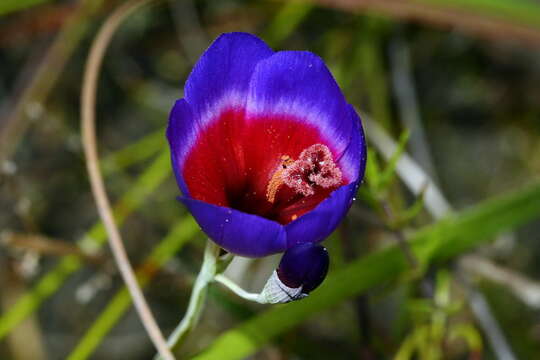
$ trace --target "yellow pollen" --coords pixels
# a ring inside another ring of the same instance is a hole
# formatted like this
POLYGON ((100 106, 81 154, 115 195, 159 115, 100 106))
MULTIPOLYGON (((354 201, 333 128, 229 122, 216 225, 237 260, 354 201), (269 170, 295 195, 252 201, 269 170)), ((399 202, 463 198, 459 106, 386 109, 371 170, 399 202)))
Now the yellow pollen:
POLYGON ((293 221, 297 219, 298 217, 295 213, 293 216, 292 214, 291 220, 293 221))
POLYGON ((269 183, 268 183, 266 195, 267 200, 271 203, 274 203, 276 195, 280 187, 283 183, 282 174, 287 167, 295 161, 288 155, 284 155, 280 157, 281 163, 278 168, 274 173, 271 178, 269 183))

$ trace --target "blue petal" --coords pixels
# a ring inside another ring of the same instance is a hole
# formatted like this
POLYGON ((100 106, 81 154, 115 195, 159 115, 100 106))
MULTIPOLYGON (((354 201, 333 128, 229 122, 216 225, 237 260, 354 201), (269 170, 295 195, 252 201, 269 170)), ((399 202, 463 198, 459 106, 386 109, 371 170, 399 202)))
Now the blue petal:
POLYGON ((234 107, 239 106, 244 107, 250 80, 254 69, 258 62, 270 56, 274 53, 262 40, 248 33, 235 32, 223 34, 217 38, 205 52, 195 66, 186 83, 185 90, 185 99, 191 106, 196 120, 203 126, 225 107, 234 107))
POLYGON ((192 199, 188 197, 183 197, 179 199, 184 203, 204 232, 215 242, 220 246, 233 254, 250 257, 261 257, 285 251, 287 247, 286 235, 283 226, 278 223, 269 220, 256 215, 249 214, 229 208, 222 207, 192 199))
POLYGON ((340 166, 346 178, 352 181, 356 180, 357 167, 358 159, 341 156, 351 141, 351 135, 355 128, 355 123, 349 113, 348 105, 336 82, 320 57, 312 53, 303 51, 284 51, 276 53, 267 59, 260 61, 256 67, 251 80, 247 108, 248 119, 255 119, 261 115, 280 115, 285 114, 294 116, 317 128, 338 157, 343 159, 340 166))
POLYGON ((332 193, 313 210, 305 214, 296 220, 286 225, 285 228, 287 235, 287 247, 291 247, 300 244, 310 242, 319 242, 323 240, 332 233, 342 220, 351 206, 358 187, 358 182, 354 182, 341 187, 332 193))
POLYGON ((354 181, 363 179, 364 175, 367 157, 367 149, 365 137, 360 118, 352 105, 348 105, 349 114, 354 124, 355 130, 351 132, 350 141, 345 151, 343 152, 342 157, 339 161, 343 163, 350 164, 349 168, 355 176, 353 177, 354 181))
POLYGON ((192 133, 193 123, 193 117, 191 109, 184 99, 179 99, 175 104, 169 116, 169 121, 166 133, 169 142, 171 153, 172 166, 174 171, 177 182, 184 196, 188 196, 189 194, 187 187, 181 173, 181 164, 188 150, 186 146, 188 136, 192 133))

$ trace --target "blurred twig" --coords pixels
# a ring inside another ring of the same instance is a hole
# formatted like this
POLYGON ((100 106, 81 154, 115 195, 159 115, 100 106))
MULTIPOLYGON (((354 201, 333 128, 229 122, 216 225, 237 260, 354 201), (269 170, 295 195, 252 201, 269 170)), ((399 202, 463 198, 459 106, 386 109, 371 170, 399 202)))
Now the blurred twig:
POLYGON ((399 32, 400 28, 398 28, 398 32, 391 41, 389 50, 391 67, 392 83, 397 103, 399 109, 400 119, 406 129, 410 131, 409 147, 412 155, 429 175, 434 181, 436 175, 428 143, 425 136, 418 103, 416 91, 413 79, 413 70, 411 66, 410 53, 409 49, 403 37, 399 32))
POLYGON ((513 5, 521 8, 527 6, 527 10, 511 13, 502 9, 479 5, 472 11, 474 5, 464 6, 452 6, 450 1, 387 0, 312 0, 316 3, 349 11, 367 11, 379 13, 401 20, 416 22, 441 27, 445 29, 455 29, 488 40, 498 42, 502 40, 517 41, 530 46, 540 47, 540 7, 523 1, 508 1, 507 9, 513 5))
POLYGON ((173 360, 174 357, 168 347, 161 331, 155 320, 140 288, 126 253, 119 230, 116 225, 99 166, 95 128, 95 109, 98 77, 105 52, 117 29, 129 16, 142 7, 149 4, 152 0, 130 0, 119 7, 110 15, 102 26, 92 45, 86 64, 83 82, 81 100, 81 118, 82 136, 88 173, 99 214, 103 222, 109 237, 109 243, 117 265, 134 302, 135 307, 148 334, 162 357, 167 360, 173 360))
POLYGON ((462 257, 459 261, 460 267, 471 274, 477 275, 490 281, 503 286, 512 291, 517 298, 530 307, 534 309, 540 309, 540 283, 532 280, 512 270, 496 264, 489 260, 476 255, 468 255, 462 257))
POLYGON ((469 283, 465 277, 463 282, 466 287, 466 294, 472 310, 485 333, 488 338, 498 360, 516 360, 517 358, 513 353, 496 319, 493 315, 487 301, 484 296, 469 283))
MULTIPOLYGON (((435 218, 440 218, 450 213, 451 209, 450 205, 441 192, 432 180, 423 170, 407 153, 403 153, 399 159, 396 166, 396 171, 402 180, 414 195, 421 195, 425 188, 424 197, 424 202, 427 209, 435 218)), ((363 114, 362 117, 368 137, 378 150, 386 159, 390 159, 397 150, 398 146, 382 127, 370 119, 369 115, 363 114)))
POLYGON ((88 254, 83 251, 77 246, 67 242, 56 239, 52 239, 42 235, 36 234, 8 233, 4 233, 0 235, 0 244, 8 247, 31 251, 41 254, 59 256, 74 255, 90 263, 97 264, 102 263, 102 258, 94 254, 88 254))

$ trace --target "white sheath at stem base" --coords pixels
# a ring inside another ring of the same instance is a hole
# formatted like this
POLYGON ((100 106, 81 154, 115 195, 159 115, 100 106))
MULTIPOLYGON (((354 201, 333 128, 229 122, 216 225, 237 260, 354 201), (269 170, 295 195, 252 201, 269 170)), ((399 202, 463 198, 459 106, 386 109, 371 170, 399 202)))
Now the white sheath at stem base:
POLYGON ((247 292, 231 280, 221 274, 216 275, 214 280, 220 283, 240 297, 250 301, 257 302, 263 304, 272 304, 285 303, 301 299, 309 295, 302 292, 302 287, 295 288, 291 288, 282 283, 275 270, 274 271, 268 280, 260 294, 247 292))

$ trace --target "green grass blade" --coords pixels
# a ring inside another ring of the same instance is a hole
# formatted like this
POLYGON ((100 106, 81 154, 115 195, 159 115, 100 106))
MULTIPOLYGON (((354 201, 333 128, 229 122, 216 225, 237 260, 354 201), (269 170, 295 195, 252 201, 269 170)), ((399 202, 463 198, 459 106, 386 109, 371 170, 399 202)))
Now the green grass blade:
POLYGON ((268 44, 272 46, 279 44, 291 34, 308 14, 314 6, 314 5, 308 2, 296 2, 288 2, 283 5, 272 21, 263 35, 263 37, 268 44))
POLYGON ((100 161, 104 176, 106 176, 120 169, 128 168, 128 167, 141 162, 151 157, 164 147, 165 143, 165 129, 163 128, 149 134, 117 151, 103 157, 100 161))
MULTIPOLYGON (((223 360, 242 359, 252 354, 274 337, 295 326, 312 316, 370 288, 395 279, 409 268, 404 256, 395 245, 357 260, 332 273, 318 290, 304 300, 280 306, 275 306, 259 315, 224 333, 208 348, 195 358, 199 360, 206 359, 218 359, 223 360)), ((420 261, 424 263, 445 260, 469 250, 501 232, 523 224, 540 216, 540 182, 531 186, 495 199, 489 200, 470 209, 444 219, 417 232, 410 238, 412 249, 420 261)))
MULTIPOLYGON (((0 317, 0 340, 4 337, 18 324, 41 305, 43 301, 56 292, 64 282, 67 277, 81 267, 81 261, 74 256, 65 256, 53 270, 41 278, 33 288, 26 294, 12 307, 0 317)), ((170 175, 170 159, 168 151, 163 151, 157 158, 138 179, 136 183, 124 194, 114 209, 115 217, 119 225, 123 223, 127 216, 143 203, 146 198, 170 175)), ((81 247, 88 251, 94 251, 106 242, 106 233, 100 221, 94 225, 78 242, 81 247)))
POLYGON ((16 326, 35 310, 40 306, 40 304, 56 291, 63 283, 66 277, 81 266, 81 261, 76 256, 65 256, 54 269, 41 278, 39 282, 33 287, 31 291, 21 297, 14 306, 10 308, 7 312, 0 317, 0 340, 4 337, 16 326))
POLYGON ((518 24, 525 24, 533 27, 540 28, 540 3, 529 0, 414 0, 414 2, 429 5, 441 6, 472 12, 479 15, 495 17, 509 21, 518 24))
MULTIPOLYGON (((87 359, 95 350, 102 340, 126 312, 132 303, 131 297, 125 286, 114 296, 105 309, 99 316, 68 357, 67 360, 78 360, 87 359)), ((149 282, 158 269, 162 267, 170 258, 182 248, 184 244, 194 236, 198 230, 198 226, 190 216, 175 225, 169 233, 152 252, 137 271, 136 274, 141 287, 145 287, 149 282)))
POLYGON ((0 15, 4 15, 12 12, 20 10, 49 1, 50 0, 2 0, 0 3, 0 15))

